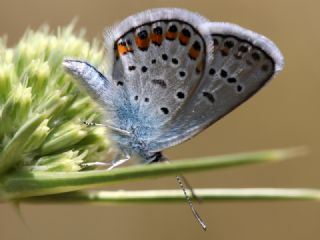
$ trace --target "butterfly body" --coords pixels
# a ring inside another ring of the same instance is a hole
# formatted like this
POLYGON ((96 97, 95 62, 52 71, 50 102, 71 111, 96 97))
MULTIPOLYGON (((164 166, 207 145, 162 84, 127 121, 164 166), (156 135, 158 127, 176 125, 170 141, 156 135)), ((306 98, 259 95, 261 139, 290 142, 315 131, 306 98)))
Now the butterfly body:
POLYGON ((199 15, 182 9, 153 9, 131 16, 107 32, 105 38, 109 70, 105 76, 87 62, 69 59, 64 60, 64 66, 103 108, 106 114, 106 125, 110 127, 110 137, 116 144, 122 154, 128 157, 136 155, 146 163, 162 160, 161 151, 184 141, 196 135, 249 98, 270 80, 276 72, 282 69, 283 63, 283 57, 275 45, 268 39, 251 31, 229 23, 214 23, 199 15))

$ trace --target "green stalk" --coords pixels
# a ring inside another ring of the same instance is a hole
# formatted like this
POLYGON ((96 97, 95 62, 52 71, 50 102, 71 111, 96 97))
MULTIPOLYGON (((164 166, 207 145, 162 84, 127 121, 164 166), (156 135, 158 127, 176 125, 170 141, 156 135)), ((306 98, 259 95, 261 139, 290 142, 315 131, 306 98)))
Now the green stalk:
MULTIPOLYGON (((186 200, 182 190, 155 190, 127 191, 121 190, 119 191, 102 191, 80 192, 74 192, 22 199, 19 201, 21 202, 37 204, 42 203, 59 203, 63 204, 70 203, 101 204, 115 204, 148 203, 181 202, 185 202, 186 200)), ((196 196, 203 202, 232 201, 287 201, 291 200, 300 201, 320 201, 320 190, 316 189, 296 189, 274 188, 240 188, 234 189, 218 188, 216 189, 193 189, 196 196)), ((191 196, 190 192, 187 193, 191 196)))
POLYGON ((174 175, 183 173, 208 170, 247 164, 269 162, 283 160, 301 153, 300 149, 290 149, 288 150, 273 150, 250 153, 246 153, 220 156, 171 162, 170 164, 165 163, 146 165, 139 165, 115 169, 111 171, 100 170, 77 172, 70 172, 66 173, 60 172, 25 172, 15 173, 0 178, 0 200, 18 199, 21 198, 74 191, 111 184, 112 183, 137 179, 150 178, 169 175, 174 175))

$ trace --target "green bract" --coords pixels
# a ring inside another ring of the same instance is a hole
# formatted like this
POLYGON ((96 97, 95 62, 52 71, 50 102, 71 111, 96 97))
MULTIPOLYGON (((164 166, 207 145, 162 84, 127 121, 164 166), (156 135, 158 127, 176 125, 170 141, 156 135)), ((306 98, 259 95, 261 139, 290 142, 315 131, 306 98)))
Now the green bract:
POLYGON ((90 43, 84 40, 81 33, 77 35, 73 33, 73 24, 67 27, 59 29, 56 34, 50 33, 48 28, 44 27, 38 31, 28 31, 19 42, 16 47, 10 48, 6 47, 4 38, 0 39, 0 175, 17 170, 34 171, 57 171, 72 172, 82 170, 81 164, 92 161, 103 161, 109 144, 106 138, 104 128, 91 128, 81 124, 81 120, 88 120, 96 122, 101 122, 101 113, 93 101, 79 90, 68 75, 62 70, 61 63, 63 58, 68 56, 81 59, 86 59, 95 64, 101 64, 103 56, 103 51, 96 42, 90 43))

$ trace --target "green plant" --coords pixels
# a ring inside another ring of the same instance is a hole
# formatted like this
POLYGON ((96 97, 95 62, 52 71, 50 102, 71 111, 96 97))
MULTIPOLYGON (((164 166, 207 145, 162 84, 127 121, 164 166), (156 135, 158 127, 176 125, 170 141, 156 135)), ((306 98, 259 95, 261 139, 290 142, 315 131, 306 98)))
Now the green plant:
MULTIPOLYGON (((14 48, 7 48, 4 37, 0 39, 0 202, 11 201, 40 203, 41 202, 98 202, 137 203, 162 201, 184 201, 183 194, 180 190, 124 191, 108 192, 104 191, 92 192, 83 192, 89 188, 107 185, 115 182, 154 177, 196 171, 222 168, 245 164, 267 162, 285 159, 301 152, 296 149, 286 150, 275 150, 240 154, 181 161, 175 161, 170 164, 163 164, 141 165, 115 169, 111 171, 99 170, 87 166, 89 162, 104 161, 109 147, 104 127, 88 127, 80 123, 84 120, 99 122, 102 116, 101 112, 94 102, 77 88, 68 75, 64 73, 61 67, 62 59, 66 56, 85 59, 100 66, 103 58, 103 51, 97 42, 90 43, 84 40, 83 34, 73 34, 73 24, 65 28, 58 29, 56 34, 50 33, 48 27, 44 27, 37 31, 28 31, 14 48)), ((318 200, 320 195, 319 190, 303 189, 195 189, 196 194, 205 201, 220 200, 247 200, 258 199, 272 200, 293 199, 318 200)))

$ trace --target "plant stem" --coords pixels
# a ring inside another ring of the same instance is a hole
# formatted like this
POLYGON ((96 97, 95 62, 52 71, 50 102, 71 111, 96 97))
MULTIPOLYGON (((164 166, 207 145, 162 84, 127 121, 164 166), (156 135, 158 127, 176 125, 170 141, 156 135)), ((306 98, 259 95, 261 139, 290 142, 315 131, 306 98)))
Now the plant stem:
MULTIPOLYGON (((143 203, 178 202, 185 202, 185 198, 181 190, 154 190, 132 191, 122 191, 103 191, 81 192, 75 192, 46 196, 21 199, 21 202, 32 203, 63 203, 61 204, 70 203, 110 204, 131 203, 143 203)), ((196 196, 205 202, 222 201, 255 201, 260 200, 264 201, 285 200, 320 200, 320 190, 312 189, 296 189, 274 188, 244 188, 230 189, 221 188, 217 189, 194 189, 196 196)))
POLYGON ((273 150, 220 156, 197 159, 192 159, 181 161, 175 161, 170 164, 163 163, 147 165, 138 165, 130 167, 117 168, 111 171, 100 170, 90 171, 61 173, 63 172, 28 172, 14 173, 0 178, 0 201, 23 198, 27 197, 61 193, 86 189, 92 187, 96 187, 118 182, 137 179, 148 178, 170 175, 174 175, 189 172, 201 171, 246 164, 267 162, 281 160, 300 154, 302 152, 294 148, 287 150, 273 150))

